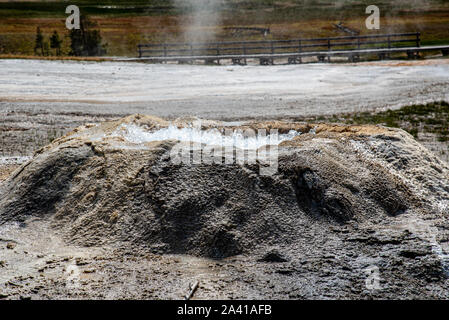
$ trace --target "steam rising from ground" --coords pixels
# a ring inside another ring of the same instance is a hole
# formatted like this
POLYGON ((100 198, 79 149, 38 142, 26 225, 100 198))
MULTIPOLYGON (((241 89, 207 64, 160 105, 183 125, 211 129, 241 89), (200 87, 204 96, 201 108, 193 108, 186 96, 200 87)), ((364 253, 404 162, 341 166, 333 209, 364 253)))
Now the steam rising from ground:
POLYGON ((206 42, 215 40, 217 28, 221 24, 223 11, 224 11, 226 6, 223 0, 174 0, 175 5, 183 12, 186 13, 182 27, 184 32, 183 35, 184 41, 189 42, 206 42))
MULTIPOLYGON (((229 3, 235 6, 239 1, 219 0, 173 0, 174 4, 184 16, 182 22, 183 40, 187 42, 202 42, 215 41, 218 27, 222 26, 225 11, 231 7, 229 3)), ((412 29, 406 25, 398 29, 384 23, 384 18, 397 19, 402 19, 400 13, 406 11, 414 11, 418 14, 423 10, 429 10, 442 1, 434 0, 399 0, 395 1, 385 1, 377 5, 379 6, 382 18, 381 29, 383 33, 405 32, 418 31, 422 26, 415 22, 412 29)), ((377 4, 369 1, 361 1, 337 0, 333 1, 317 0, 305 0, 301 1, 296 1, 295 5, 300 5, 305 11, 310 10, 320 10, 324 6, 331 6, 335 9, 329 17, 329 23, 339 21, 351 20, 355 15, 348 16, 348 8, 355 8, 356 15, 364 19, 367 15, 362 8, 371 4, 377 4)), ((262 8, 276 10, 292 4, 286 1, 273 1, 273 4, 268 3, 260 7, 262 8)), ((267 13, 261 9, 258 13, 258 23, 266 23, 264 16, 267 13)), ((363 29, 365 24, 357 26, 363 29)), ((303 22, 300 17, 297 22, 303 22)), ((245 25, 252 22, 246 21, 245 25)))

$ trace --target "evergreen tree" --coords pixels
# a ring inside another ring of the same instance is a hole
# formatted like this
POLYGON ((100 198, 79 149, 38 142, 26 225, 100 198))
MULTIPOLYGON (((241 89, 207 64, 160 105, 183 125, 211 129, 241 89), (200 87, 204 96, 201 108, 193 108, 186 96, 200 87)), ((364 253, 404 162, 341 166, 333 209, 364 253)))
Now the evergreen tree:
POLYGON ((77 30, 75 29, 71 29, 69 35, 71 41, 70 48, 70 55, 78 56, 82 56, 83 54, 83 38, 82 34, 81 29, 77 30))
POLYGON ((40 49, 40 54, 43 55, 44 53, 44 40, 40 27, 37 27, 35 43, 34 51, 36 55, 37 54, 39 49, 40 49))
POLYGON ((76 56, 93 56, 102 55, 106 53, 105 47, 102 43, 102 38, 99 30, 93 29, 97 25, 86 16, 82 15, 80 18, 80 29, 72 29, 69 34, 71 41, 71 49, 70 54, 76 56))
POLYGON ((50 47, 55 50, 57 56, 61 55, 61 47, 62 41, 59 36, 57 32, 58 31, 54 31, 50 39, 50 47))

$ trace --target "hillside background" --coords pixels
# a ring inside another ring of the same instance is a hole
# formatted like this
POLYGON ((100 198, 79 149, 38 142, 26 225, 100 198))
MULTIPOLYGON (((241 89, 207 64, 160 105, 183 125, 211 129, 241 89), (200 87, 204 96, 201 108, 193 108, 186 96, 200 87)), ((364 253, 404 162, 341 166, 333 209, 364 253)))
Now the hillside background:
POLYGON ((67 54, 69 50, 68 31, 65 27, 65 8, 71 4, 78 5, 82 13, 87 15, 96 22, 108 49, 107 56, 136 56, 137 43, 146 42, 181 41, 197 34, 201 40, 223 40, 264 39, 262 34, 248 32, 236 33, 225 27, 257 27, 270 28, 271 32, 265 39, 303 38, 347 35, 333 27, 339 22, 364 34, 420 31, 423 35, 423 44, 449 43, 449 1, 437 0, 413 1, 383 1, 363 0, 359 1, 285 0, 242 0, 204 1, 198 6, 191 5, 196 0, 138 0, 92 1, 88 0, 68 1, 14 1, 0 0, 0 55, 33 55, 36 28, 40 27, 47 39, 55 29, 63 39, 63 54, 67 54), (376 4, 381 10, 381 30, 374 31, 365 29, 365 8, 371 4, 376 4), (189 37, 185 35, 189 29, 189 37), (205 39, 202 35, 208 35, 205 39))

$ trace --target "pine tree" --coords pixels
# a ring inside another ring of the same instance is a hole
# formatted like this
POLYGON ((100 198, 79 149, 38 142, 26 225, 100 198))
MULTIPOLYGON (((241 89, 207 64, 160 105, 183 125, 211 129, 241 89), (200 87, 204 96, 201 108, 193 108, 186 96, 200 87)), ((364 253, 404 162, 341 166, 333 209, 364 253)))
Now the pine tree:
POLYGON ((61 47, 62 41, 59 36, 57 32, 58 31, 54 31, 50 39, 50 47, 56 51, 56 55, 61 55, 61 47))
POLYGON ((44 47, 43 40, 44 40, 40 27, 37 27, 35 43, 34 51, 36 55, 39 49, 40 49, 41 55, 45 54, 44 53, 44 47))
POLYGON ((81 15, 80 20, 80 30, 72 29, 69 34, 71 41, 71 49, 70 54, 76 56, 92 56, 101 55, 105 54, 105 47, 102 43, 102 38, 99 30, 93 29, 92 28, 98 26, 86 16, 81 15))

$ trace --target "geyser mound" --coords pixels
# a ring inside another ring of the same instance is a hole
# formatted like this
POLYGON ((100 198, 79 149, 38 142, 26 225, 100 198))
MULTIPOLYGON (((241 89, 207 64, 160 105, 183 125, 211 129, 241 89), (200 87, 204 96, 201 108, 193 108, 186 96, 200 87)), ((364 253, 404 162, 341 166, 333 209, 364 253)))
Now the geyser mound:
POLYGON ((259 159, 250 163, 238 162, 217 164, 203 161, 192 164, 173 162, 172 153, 184 140, 175 134, 190 132, 187 136, 191 137, 194 130, 185 131, 193 122, 187 120, 170 123, 158 118, 136 115, 113 122, 81 127, 37 152, 33 158, 19 169, 0 187, 0 224, 10 221, 26 222, 30 218, 50 219, 55 229, 60 230, 68 241, 85 246, 108 244, 145 247, 158 253, 184 253, 215 258, 220 258, 280 246, 304 246, 314 239, 326 239, 330 228, 355 223, 380 223, 404 214, 426 217, 442 215, 446 209, 449 197, 448 166, 428 151, 402 130, 371 126, 354 126, 273 122, 231 124, 201 121, 201 130, 210 133, 208 142, 193 140, 196 145, 189 153, 218 144, 216 135, 225 130, 276 129, 280 132, 275 144, 268 134, 263 140, 242 139, 237 135, 233 136, 227 145, 254 151, 264 149, 264 145, 276 144, 277 156, 276 170, 272 175, 261 174, 261 169, 268 165, 259 159))

